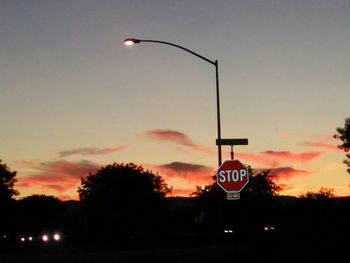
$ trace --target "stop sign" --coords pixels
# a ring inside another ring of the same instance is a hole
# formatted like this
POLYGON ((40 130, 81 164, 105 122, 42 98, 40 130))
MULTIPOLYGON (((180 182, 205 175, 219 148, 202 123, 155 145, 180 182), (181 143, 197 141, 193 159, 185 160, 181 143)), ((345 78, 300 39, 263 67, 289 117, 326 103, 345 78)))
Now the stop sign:
POLYGON ((248 170, 240 161, 236 160, 227 160, 220 166, 217 172, 217 184, 222 188, 228 193, 232 192, 236 192, 238 193, 246 186, 249 181, 249 174, 248 170))

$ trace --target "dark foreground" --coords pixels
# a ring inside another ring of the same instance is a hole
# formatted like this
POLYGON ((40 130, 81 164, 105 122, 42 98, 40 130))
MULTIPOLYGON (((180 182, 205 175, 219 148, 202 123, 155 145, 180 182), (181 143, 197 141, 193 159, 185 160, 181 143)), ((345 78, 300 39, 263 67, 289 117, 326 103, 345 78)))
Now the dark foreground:
POLYGON ((200 262, 315 262, 348 262, 349 256, 348 232, 322 230, 310 233, 305 229, 301 232, 293 228, 293 231, 282 231, 278 230, 263 232, 253 236, 240 236, 234 234, 217 236, 199 235, 178 235, 158 243, 150 240, 135 240, 127 244, 118 243, 80 244, 65 242, 59 245, 51 246, 20 246, 12 247, 0 253, 0 263, 11 262, 46 262, 50 263, 107 262, 150 262, 154 263, 161 262, 173 263, 200 262))
POLYGON ((122 262, 120 263, 129 262, 207 262, 224 261, 233 260, 233 256, 230 247, 201 247, 197 248, 186 248, 164 249, 152 249, 140 250, 142 249, 133 250, 98 252, 75 253, 69 254, 61 253, 38 255, 8 255, 1 259, 1 262, 66 262, 64 263, 73 262, 122 262))

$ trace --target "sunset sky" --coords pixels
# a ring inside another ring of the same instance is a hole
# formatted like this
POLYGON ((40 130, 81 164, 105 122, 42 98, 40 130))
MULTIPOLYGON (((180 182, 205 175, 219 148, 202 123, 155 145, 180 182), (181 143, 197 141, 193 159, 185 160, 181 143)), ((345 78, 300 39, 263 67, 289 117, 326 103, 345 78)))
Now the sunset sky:
MULTIPOLYGON (((179 49, 155 43, 141 43, 132 47, 123 46, 123 40, 128 37, 167 41, 181 45, 219 63, 222 138, 249 138, 249 145, 235 147, 235 157, 245 164, 257 169, 268 168, 278 184, 285 187, 281 194, 297 196, 308 191, 317 191, 322 187, 333 188, 337 196, 350 195, 349 176, 342 161, 346 155, 335 146, 340 143, 331 137, 337 128, 344 125, 344 119, 350 116, 350 0, 229 0, 225 1, 199 0, 178 1, 170 0, 137 1, 131 0, 53 0, 0 0, 0 143, 0 157, 17 175, 16 189, 21 193, 19 198, 33 194, 54 195, 64 200, 78 197, 77 190, 81 178, 108 164, 132 162, 160 174, 173 189, 172 195, 186 196, 197 188, 211 183, 211 177, 217 170, 215 66, 179 49)), ((223 159, 230 159, 229 147, 223 147, 223 159)))

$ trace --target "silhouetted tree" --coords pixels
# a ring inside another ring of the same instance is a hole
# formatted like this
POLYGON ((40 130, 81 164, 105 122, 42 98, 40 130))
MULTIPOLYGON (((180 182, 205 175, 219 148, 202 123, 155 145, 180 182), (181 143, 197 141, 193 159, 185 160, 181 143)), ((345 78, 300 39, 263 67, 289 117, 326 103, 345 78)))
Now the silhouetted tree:
POLYGON ((335 190, 331 188, 321 187, 319 191, 317 192, 312 192, 310 191, 304 194, 302 194, 299 196, 300 198, 315 199, 320 200, 324 199, 333 198, 335 197, 334 191, 335 190))
POLYGON ((306 229, 304 231, 314 232, 311 234, 314 235, 322 228, 323 234, 321 235, 325 235, 325 232, 330 230, 332 225, 337 223, 337 215, 340 211, 337 210, 337 201, 335 197, 334 190, 331 188, 321 187, 318 192, 314 192, 310 191, 304 194, 299 195, 298 201, 290 205, 288 211, 289 215, 288 218, 288 222, 295 224, 296 227, 302 228, 306 229))
POLYGON ((4 231, 5 232, 10 232, 14 226, 12 219, 14 216, 14 211, 16 203, 14 197, 19 194, 14 188, 15 182, 17 181, 15 177, 17 172, 15 171, 11 171, 6 164, 2 163, 2 160, 0 160, 0 215, 1 213, 0 220, 0 232, 4 231))
POLYGON ((57 198, 53 196, 41 195, 31 195, 23 198, 18 201, 18 231, 23 232, 31 232, 34 234, 38 234, 42 231, 55 231, 60 230, 65 212, 65 208, 62 201, 57 198))
POLYGON ((345 121, 344 127, 339 127, 335 130, 339 133, 337 134, 335 134, 334 137, 342 142, 342 144, 338 145, 338 147, 346 152, 346 157, 348 158, 344 160, 344 162, 347 166, 347 172, 350 174, 350 130, 350 118, 346 118, 345 121))
MULTIPOLYGON (((273 181, 273 177, 270 175, 269 170, 255 170, 250 167, 248 167, 250 177, 249 182, 246 187, 242 191, 242 196, 276 196, 281 189, 282 188, 273 181)), ((212 177, 214 181, 212 184, 208 185, 203 188, 197 186, 195 192, 191 194, 198 198, 222 198, 226 199, 226 193, 217 185, 216 180, 216 174, 212 177)))
POLYGON ((242 195, 251 196, 256 196, 260 197, 264 196, 269 197, 276 196, 278 193, 282 188, 275 183, 273 179, 274 179, 274 177, 270 175, 270 171, 268 170, 255 170, 250 167, 249 166, 250 180, 248 184, 242 191, 242 195))
POLYGON ((2 163, 2 161, 0 158, 0 203, 8 200, 19 194, 14 188, 14 185, 17 180, 15 179, 17 171, 12 172, 7 166, 6 164, 2 163))
POLYGON ((85 206, 88 218, 89 226, 94 235, 98 236, 115 238, 113 234, 118 234, 117 237, 122 236, 119 234, 125 234, 145 231, 150 229, 157 230, 160 226, 162 214, 165 203, 165 196, 170 190, 164 182, 163 178, 132 163, 124 164, 119 164, 115 163, 101 168, 94 174, 90 174, 81 180, 81 185, 78 190, 80 199, 85 206))
POLYGON ((200 213, 205 214, 207 224, 212 225, 241 224, 252 224, 252 221, 265 221, 273 217, 278 205, 276 197, 281 188, 273 181, 273 177, 269 174, 269 170, 254 170, 250 167, 248 167, 250 176, 249 182, 245 188, 241 192, 240 200, 235 201, 227 200, 226 192, 217 185, 216 180, 216 176, 213 176, 214 182, 210 185, 205 186, 204 188, 198 187, 196 191, 192 194, 197 198, 200 213))

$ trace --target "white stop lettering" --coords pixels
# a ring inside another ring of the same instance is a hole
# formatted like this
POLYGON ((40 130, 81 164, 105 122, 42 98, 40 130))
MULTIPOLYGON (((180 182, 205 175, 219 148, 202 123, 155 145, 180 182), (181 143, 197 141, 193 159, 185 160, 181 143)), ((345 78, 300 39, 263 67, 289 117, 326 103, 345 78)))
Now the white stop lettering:
POLYGON ((219 174, 219 181, 222 183, 229 182, 233 181, 231 182, 243 181, 243 178, 248 175, 246 170, 226 170, 224 171, 220 171, 219 174))

